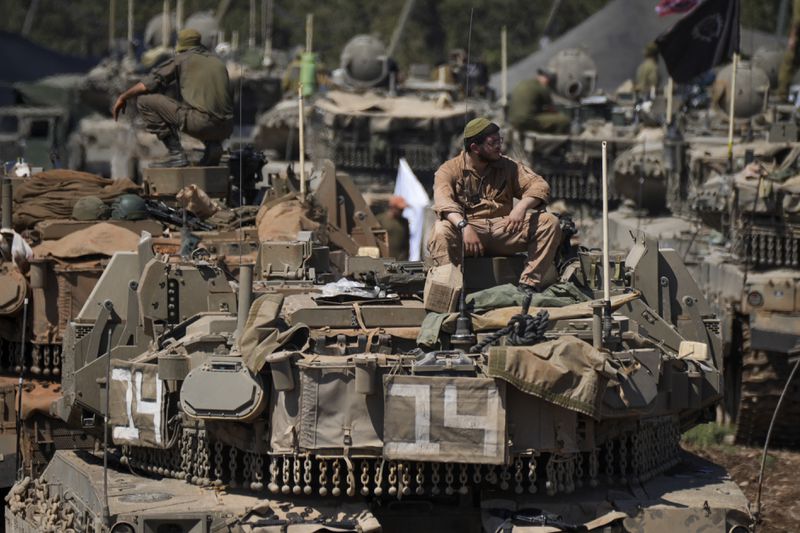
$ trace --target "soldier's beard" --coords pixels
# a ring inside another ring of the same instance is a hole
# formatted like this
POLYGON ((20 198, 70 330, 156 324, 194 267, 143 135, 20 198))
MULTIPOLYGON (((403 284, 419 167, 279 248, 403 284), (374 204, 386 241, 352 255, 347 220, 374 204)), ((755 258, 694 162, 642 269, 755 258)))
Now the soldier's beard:
POLYGON ((477 154, 479 160, 484 163, 490 163, 498 160, 501 156, 501 152, 496 152, 492 149, 488 149, 480 148, 477 154))

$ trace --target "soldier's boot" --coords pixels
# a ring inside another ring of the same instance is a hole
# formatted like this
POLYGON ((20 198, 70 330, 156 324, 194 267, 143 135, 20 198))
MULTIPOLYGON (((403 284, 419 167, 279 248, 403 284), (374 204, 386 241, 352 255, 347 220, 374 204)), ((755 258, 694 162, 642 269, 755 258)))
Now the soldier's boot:
POLYGON ((177 133, 173 132, 161 139, 168 151, 167 157, 158 161, 154 162, 152 166, 157 167, 177 168, 181 167, 185 167, 189 165, 188 160, 181 144, 180 139, 177 133))
POLYGON ((203 155, 198 164, 200 166, 218 166, 220 162, 223 152, 221 141, 204 141, 204 150, 203 155))

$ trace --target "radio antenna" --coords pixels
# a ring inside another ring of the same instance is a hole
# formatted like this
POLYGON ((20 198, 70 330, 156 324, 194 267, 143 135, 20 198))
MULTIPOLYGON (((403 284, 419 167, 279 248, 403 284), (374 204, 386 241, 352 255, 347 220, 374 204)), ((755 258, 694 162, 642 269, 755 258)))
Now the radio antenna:
POLYGON ((465 106, 464 125, 465 129, 468 121, 468 105, 470 75, 471 44, 471 38, 473 21, 474 7, 470 11, 467 50, 466 62, 464 67, 465 77, 465 106))
MULTIPOLYGON (((456 328, 450 339, 453 346, 466 352, 474 345, 476 340, 473 329, 471 318, 467 310, 465 298, 466 287, 465 284, 465 250, 463 233, 460 240, 461 246, 461 262, 460 266, 462 282, 459 298, 459 315, 456 321, 456 328)), ((471 42, 472 24, 474 8, 471 8, 468 36, 466 65, 465 66, 465 99, 464 132, 466 129, 468 114, 469 74, 469 66, 471 47, 471 42)), ((462 144, 465 144, 466 137, 462 133, 463 139, 462 144)), ((468 157, 465 150, 464 154, 464 158, 468 157)))

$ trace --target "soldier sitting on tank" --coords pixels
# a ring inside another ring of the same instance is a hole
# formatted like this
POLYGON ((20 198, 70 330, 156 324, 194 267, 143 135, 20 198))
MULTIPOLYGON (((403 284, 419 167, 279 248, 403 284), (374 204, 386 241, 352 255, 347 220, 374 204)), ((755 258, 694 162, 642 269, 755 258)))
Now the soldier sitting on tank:
POLYGON ((497 125, 482 117, 474 119, 467 124, 464 131, 464 151, 438 168, 434 181, 434 210, 439 217, 428 244, 428 250, 435 265, 461 264, 461 239, 463 239, 465 256, 506 255, 527 251, 528 261, 520 279, 520 288, 525 291, 534 291, 542 289, 543 276, 553 263, 560 241, 561 232, 558 218, 543 210, 549 199, 549 186, 543 178, 524 165, 504 156, 501 151, 502 139, 497 125))
POLYGON ((636 72, 634 88, 640 98, 651 99, 657 93, 660 83, 659 77, 658 56, 658 47, 653 41, 646 45, 644 52, 644 59, 638 67, 636 72))
POLYGON ((222 141, 231 135, 233 124, 233 108, 231 88, 225 64, 202 45, 200 32, 186 28, 179 33, 175 56, 160 65, 145 78, 119 96, 113 107, 113 115, 116 120, 130 98, 137 97, 137 107, 148 131, 157 135, 167 148, 169 155, 157 166, 184 167, 189 164, 180 141, 179 132, 182 131, 204 142, 206 148, 199 164, 203 166, 218 166, 222 153, 222 141), (161 93, 174 82, 181 98, 179 102, 161 93))
POLYGON ((513 127, 520 131, 536 131, 548 133, 568 133, 570 125, 570 118, 554 108, 551 88, 556 84, 556 74, 550 70, 538 69, 536 77, 519 83, 512 92, 508 113, 508 118, 513 127))

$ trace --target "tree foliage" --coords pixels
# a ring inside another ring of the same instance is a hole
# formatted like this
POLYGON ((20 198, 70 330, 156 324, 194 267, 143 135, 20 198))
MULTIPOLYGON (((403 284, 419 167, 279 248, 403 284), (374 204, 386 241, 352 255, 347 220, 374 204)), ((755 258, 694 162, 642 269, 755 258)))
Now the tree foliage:
MULTIPOLYGON (((435 63, 446 59, 449 51, 455 48, 470 49, 471 55, 486 62, 493 71, 500 65, 500 30, 504 24, 508 29, 509 61, 513 62, 536 50, 554 1, 560 4, 549 30, 550 37, 557 37, 605 5, 608 0, 416 0, 396 54, 399 65, 407 65, 414 62, 435 63), (469 29, 472 10, 471 39, 469 29)), ((275 0, 274 47, 287 49, 305 43, 305 15, 314 13, 314 48, 328 65, 338 65, 340 50, 350 38, 361 33, 372 33, 388 44, 405 0, 275 0)), ((0 18, 0 29, 14 33, 20 33, 31 3, 38 5, 28 37, 37 43, 69 54, 99 57, 108 52, 109 5, 116 1, 116 34, 122 38, 126 30, 127 0, 0 0, 0 8, 5 16, 0 18)), ((772 33, 776 30, 780 0, 742 0, 742 24, 772 33)), ((232 0, 222 24, 228 35, 237 30, 242 44, 247 41, 250 0, 232 0)), ((163 0, 136 0, 134 18, 136 33, 141 37, 148 20, 162 11, 163 0)), ((205 10, 217 10, 221 0, 184 0, 185 14, 205 10)), ((256 28, 260 30, 262 0, 255 0, 257 5, 256 28)), ((173 10, 176 0, 169 0, 173 10)), ((639 0, 652 2, 655 7, 656 0, 639 0)))

